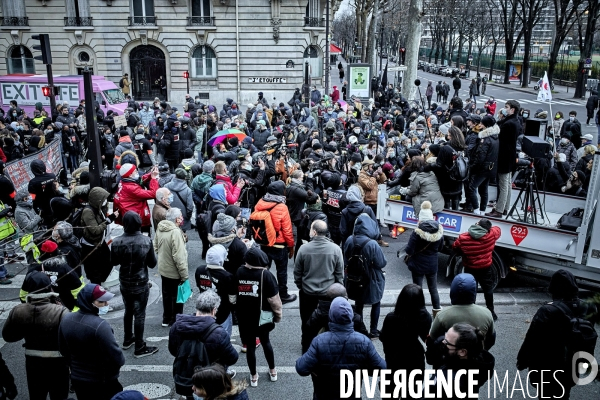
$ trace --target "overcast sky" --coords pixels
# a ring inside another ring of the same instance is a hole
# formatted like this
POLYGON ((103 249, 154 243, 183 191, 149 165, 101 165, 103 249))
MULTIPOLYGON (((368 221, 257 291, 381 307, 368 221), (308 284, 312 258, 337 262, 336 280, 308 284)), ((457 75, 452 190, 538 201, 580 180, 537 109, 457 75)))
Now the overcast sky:
POLYGON ((349 2, 352 0, 343 0, 338 11, 338 14, 342 13, 346 10, 349 9, 349 2))

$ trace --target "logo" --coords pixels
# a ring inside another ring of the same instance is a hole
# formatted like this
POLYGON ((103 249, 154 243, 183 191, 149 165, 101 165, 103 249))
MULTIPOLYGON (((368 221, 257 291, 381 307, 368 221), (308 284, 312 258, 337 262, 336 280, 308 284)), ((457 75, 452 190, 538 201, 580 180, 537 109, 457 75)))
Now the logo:
POLYGON ((576 385, 586 385, 594 381, 598 373, 598 363, 594 356, 586 352, 578 352, 573 355, 572 362, 572 376, 573 380, 576 385), (581 377, 587 373, 589 374, 586 377, 581 377), (580 361, 581 359, 586 361, 580 361))

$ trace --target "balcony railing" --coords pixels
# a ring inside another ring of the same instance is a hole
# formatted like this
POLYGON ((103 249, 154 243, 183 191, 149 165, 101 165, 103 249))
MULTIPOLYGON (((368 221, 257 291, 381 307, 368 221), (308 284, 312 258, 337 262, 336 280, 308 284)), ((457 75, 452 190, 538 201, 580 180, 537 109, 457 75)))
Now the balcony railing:
POLYGON ((88 27, 93 26, 93 18, 91 17, 65 17, 64 20, 64 26, 67 27, 88 27))
POLYGON ((131 16, 128 18, 129 22, 129 26, 156 26, 157 17, 155 16, 131 16))
POLYGON ((29 26, 28 21, 28 17, 24 16, 25 17, 2 17, 1 22, 3 27, 4 26, 29 26))
POLYGON ((307 27, 323 27, 325 26, 325 22, 324 18, 304 17, 304 26, 307 27))
POLYGON ((192 17, 187 17, 187 26, 214 26, 215 24, 215 17, 213 16, 190 16, 192 17))

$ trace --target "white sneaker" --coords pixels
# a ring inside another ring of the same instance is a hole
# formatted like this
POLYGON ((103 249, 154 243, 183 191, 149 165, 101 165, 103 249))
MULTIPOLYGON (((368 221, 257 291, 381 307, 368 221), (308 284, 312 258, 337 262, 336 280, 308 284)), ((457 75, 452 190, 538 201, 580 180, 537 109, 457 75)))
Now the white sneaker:
POLYGON ((482 212, 478 209, 476 209, 472 212, 474 212, 474 214, 478 215, 482 215, 482 212))

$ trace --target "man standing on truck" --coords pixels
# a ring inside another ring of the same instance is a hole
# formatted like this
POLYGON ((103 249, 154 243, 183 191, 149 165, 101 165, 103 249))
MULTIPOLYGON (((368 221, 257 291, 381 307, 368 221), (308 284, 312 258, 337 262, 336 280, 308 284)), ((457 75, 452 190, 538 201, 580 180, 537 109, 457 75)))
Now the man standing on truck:
POLYGON ((499 318, 494 311, 493 294, 494 285, 492 273, 492 255, 496 242, 501 237, 501 229, 498 227, 493 227, 491 222, 483 217, 480 221, 470 227, 467 232, 461 234, 453 244, 453 249, 460 251, 464 268, 464 272, 472 275, 483 290, 487 308, 491 311, 494 322, 499 318))

